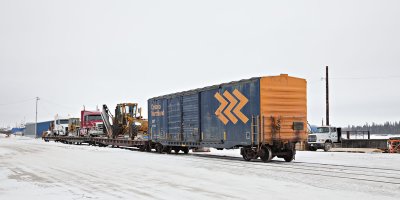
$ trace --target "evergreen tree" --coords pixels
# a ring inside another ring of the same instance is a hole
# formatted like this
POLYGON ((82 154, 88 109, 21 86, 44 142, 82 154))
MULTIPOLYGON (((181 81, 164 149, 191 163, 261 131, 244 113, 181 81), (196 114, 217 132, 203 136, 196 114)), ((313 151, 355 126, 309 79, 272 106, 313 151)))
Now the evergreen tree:
POLYGON ((400 135, 400 121, 392 122, 386 121, 388 122, 386 122, 382 124, 378 124, 374 122, 371 124, 366 123, 363 125, 362 126, 348 125, 349 126, 343 130, 348 131, 370 131, 371 134, 378 135, 400 135))

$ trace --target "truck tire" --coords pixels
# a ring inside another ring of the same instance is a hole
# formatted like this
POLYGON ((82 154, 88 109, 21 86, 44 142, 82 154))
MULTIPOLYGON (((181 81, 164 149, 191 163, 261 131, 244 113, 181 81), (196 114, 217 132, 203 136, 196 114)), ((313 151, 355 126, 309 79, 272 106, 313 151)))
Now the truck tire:
POLYGON ((328 142, 326 142, 324 146, 324 151, 326 152, 330 151, 332 147, 332 143, 328 142))
POLYGON ((317 148, 315 147, 309 147, 309 150, 312 151, 317 151, 317 148))

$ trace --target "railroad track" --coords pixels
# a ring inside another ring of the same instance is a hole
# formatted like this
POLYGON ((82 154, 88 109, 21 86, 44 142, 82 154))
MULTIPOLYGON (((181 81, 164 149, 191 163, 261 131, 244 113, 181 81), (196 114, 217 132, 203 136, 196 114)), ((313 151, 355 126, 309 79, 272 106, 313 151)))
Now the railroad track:
MULTIPOLYGON (((283 161, 273 160, 270 162, 266 163, 259 160, 254 160, 250 162, 244 160, 240 157, 203 154, 191 154, 187 155, 181 154, 177 154, 180 156, 194 157, 202 159, 215 159, 216 162, 227 164, 233 166, 247 168, 252 168, 256 167, 261 168, 277 169, 281 172, 294 173, 298 173, 308 175, 321 176, 331 178, 337 178, 376 183, 382 183, 387 184, 400 185, 400 170, 384 168, 379 168, 359 166, 349 165, 345 165, 318 163, 300 162, 288 163, 283 161)), ((123 148, 128 149, 135 151, 139 151, 132 148, 123 148)))
MULTIPOLYGON (((329 178, 335 178, 374 183, 395 185, 400 187, 400 170, 385 168, 367 167, 361 166, 347 165, 331 164, 307 162, 296 162, 288 163, 283 161, 273 160, 270 162, 266 163, 259 160, 253 160, 250 162, 244 160, 240 157, 229 156, 192 153, 187 155, 185 154, 170 154, 170 156, 184 156, 200 165, 204 159, 214 159, 216 164, 228 165, 232 167, 240 168, 242 170, 249 170, 250 174, 252 169, 256 168, 261 169, 267 169, 271 171, 299 174, 329 178)), ((132 147, 118 147, 122 149, 140 152, 140 150, 132 147)), ((151 152, 142 152, 147 153, 160 154, 153 151, 151 152)))
POLYGON ((250 168, 255 168, 253 167, 275 170, 281 172, 294 173, 298 173, 307 175, 322 176, 326 178, 337 178, 378 183, 391 184, 400 186, 400 170, 391 169, 383 168, 376 168, 359 166, 343 165, 334 165, 319 163, 296 162, 292 163, 288 163, 281 161, 276 161, 274 160, 268 163, 265 163, 260 160, 255 160, 250 162, 244 161, 241 157, 223 156, 217 155, 195 154, 189 155, 190 156, 205 159, 214 159, 219 162, 228 163, 232 165, 239 163, 238 167, 239 166, 250 168), (369 169, 375 171, 366 171, 369 169))
MULTIPOLYGON (((398 175, 400 175, 400 170, 387 168, 380 168, 368 167, 360 166, 348 165, 328 164, 322 163, 302 162, 297 162, 288 163, 283 161, 277 160, 272 160, 270 163, 278 164, 285 163, 285 165, 307 166, 311 167, 316 166, 322 166, 326 169, 350 168, 358 169, 356 170, 358 171, 363 171, 370 172, 370 170, 378 170, 385 171, 386 174, 390 174, 392 172, 398 172, 398 175)), ((227 156, 214 155, 200 154, 193 154, 191 155, 202 157, 206 157, 220 159, 235 160, 240 161, 244 161, 241 157, 227 156)), ((260 160, 253 160, 249 163, 265 163, 260 160)))

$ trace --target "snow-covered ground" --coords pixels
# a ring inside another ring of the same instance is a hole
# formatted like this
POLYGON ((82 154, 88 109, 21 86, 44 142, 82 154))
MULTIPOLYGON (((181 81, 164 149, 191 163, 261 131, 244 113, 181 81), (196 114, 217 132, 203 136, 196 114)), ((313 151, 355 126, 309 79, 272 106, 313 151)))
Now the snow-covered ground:
POLYGON ((399 199, 400 193, 400 154, 363 154, 323 152, 298 152, 295 163, 286 163, 276 158, 272 163, 248 162, 232 159, 226 156, 240 157, 238 150, 213 151, 209 153, 199 153, 188 155, 170 155, 132 151, 123 149, 68 145, 53 142, 47 143, 40 140, 13 136, 6 138, 0 134, 0 199, 42 199, 199 199, 353 199, 399 199))

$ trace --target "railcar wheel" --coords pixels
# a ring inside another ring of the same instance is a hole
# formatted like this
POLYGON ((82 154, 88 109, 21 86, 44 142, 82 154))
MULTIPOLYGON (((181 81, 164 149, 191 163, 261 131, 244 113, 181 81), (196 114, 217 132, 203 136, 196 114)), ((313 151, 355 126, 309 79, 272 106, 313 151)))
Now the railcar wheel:
POLYGON ((161 144, 157 144, 156 147, 156 152, 161 154, 163 152, 163 148, 161 144))
POLYGON ((292 150, 288 152, 288 154, 283 157, 286 162, 290 162, 294 160, 295 158, 296 150, 292 150))
POLYGON ((259 154, 261 155, 259 155, 262 161, 264 162, 268 162, 272 160, 272 151, 270 147, 269 146, 265 146, 261 148, 259 154))
POLYGON ((149 145, 148 145, 146 150, 147 152, 151 152, 152 151, 152 147, 149 145))
POLYGON ((139 147, 139 151, 144 152, 146 150, 146 146, 144 145, 139 147))
POLYGON ((171 149, 173 150, 175 154, 177 154, 181 151, 180 150, 178 147, 175 147, 171 149))
POLYGON ((171 154, 172 148, 168 146, 164 148, 164 150, 167 154, 171 154))
POLYGON ((244 160, 247 161, 251 161, 252 159, 256 159, 258 156, 256 152, 251 148, 245 147, 244 146, 241 150, 241 154, 244 160))
POLYGON ((187 147, 183 149, 184 154, 188 154, 189 152, 189 147, 188 149, 187 147))
POLYGON ((242 156, 245 161, 250 161, 253 159, 246 154, 243 154, 242 156))

